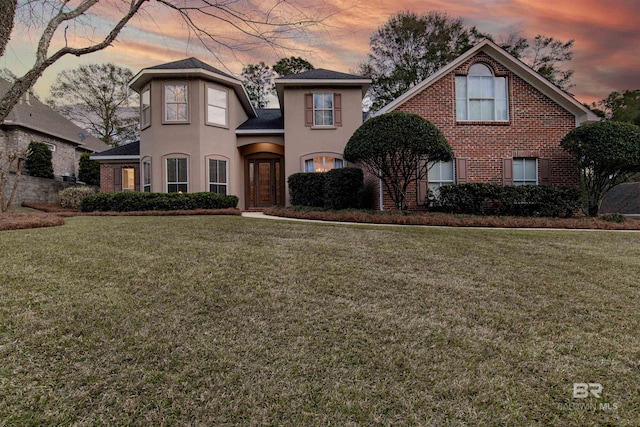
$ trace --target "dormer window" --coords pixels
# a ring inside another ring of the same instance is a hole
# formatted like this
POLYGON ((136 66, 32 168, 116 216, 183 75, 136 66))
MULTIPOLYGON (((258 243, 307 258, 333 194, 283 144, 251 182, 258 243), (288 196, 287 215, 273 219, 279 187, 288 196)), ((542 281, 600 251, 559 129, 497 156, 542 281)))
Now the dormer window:
POLYGON ((186 83, 168 83, 164 85, 165 109, 165 122, 188 122, 188 87, 186 83))
POLYGON ((456 91, 456 116, 458 121, 462 121, 505 122, 509 120, 508 113, 508 106, 507 83, 506 77, 495 77, 490 67, 484 64, 478 63, 470 67, 468 75, 455 77, 456 91))

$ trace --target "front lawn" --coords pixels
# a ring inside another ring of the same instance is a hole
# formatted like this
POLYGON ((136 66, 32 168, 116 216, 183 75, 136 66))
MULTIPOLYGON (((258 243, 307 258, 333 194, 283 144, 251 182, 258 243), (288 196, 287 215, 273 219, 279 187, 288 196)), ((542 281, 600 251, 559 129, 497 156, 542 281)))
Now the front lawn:
POLYGON ((0 246, 0 425, 286 425, 290 426, 361 425, 602 425, 633 426, 640 417, 640 262, 640 246, 637 233, 597 231, 533 231, 327 225, 216 216, 173 217, 72 217, 61 227, 1 232, 0 246), (601 398, 573 399, 573 383, 601 383, 601 398))

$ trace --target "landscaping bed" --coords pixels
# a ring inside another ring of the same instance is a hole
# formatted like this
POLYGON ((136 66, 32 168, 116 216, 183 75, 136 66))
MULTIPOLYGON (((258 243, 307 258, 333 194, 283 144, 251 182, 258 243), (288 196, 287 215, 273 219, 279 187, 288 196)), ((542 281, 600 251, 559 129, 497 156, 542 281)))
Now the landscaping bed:
POLYGON ((263 212, 267 215, 290 218, 329 221, 381 224, 468 227, 526 228, 584 229, 623 230, 640 230, 640 221, 629 219, 623 222, 604 221, 601 217, 595 218, 589 217, 559 218, 480 216, 458 215, 439 213, 349 210, 335 211, 303 207, 275 207, 267 209, 263 212))

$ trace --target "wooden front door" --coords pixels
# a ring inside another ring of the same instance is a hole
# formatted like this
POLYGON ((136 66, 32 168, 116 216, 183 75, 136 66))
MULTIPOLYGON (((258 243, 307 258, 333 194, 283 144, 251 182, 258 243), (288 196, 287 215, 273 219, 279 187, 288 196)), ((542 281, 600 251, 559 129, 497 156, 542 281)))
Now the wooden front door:
POLYGON ((247 185, 247 208, 261 208, 283 204, 282 197, 283 193, 282 164, 281 158, 253 158, 247 160, 247 185))

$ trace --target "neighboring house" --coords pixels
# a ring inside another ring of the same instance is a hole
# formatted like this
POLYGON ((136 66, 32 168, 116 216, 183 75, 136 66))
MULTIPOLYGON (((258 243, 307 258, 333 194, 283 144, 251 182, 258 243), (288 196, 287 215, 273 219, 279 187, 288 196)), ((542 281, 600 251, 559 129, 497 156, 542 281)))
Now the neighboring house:
MULTIPOLYGON (((22 150, 27 148, 28 144, 32 141, 42 142, 48 145, 52 152, 53 171, 56 177, 77 177, 80 154, 99 152, 109 148, 108 144, 92 136, 28 93, 26 93, 12 110, 5 120, 0 125, 0 151, 9 150, 22 150)), ((0 98, 8 91, 12 84, 0 78, 0 98)))
POLYGON ((342 154, 347 141, 362 122, 362 99, 371 81, 358 76, 320 69, 275 79, 280 109, 254 109, 240 80, 194 58, 178 61, 143 69, 131 80, 130 87, 140 94, 140 144, 130 144, 91 156, 101 163, 101 191, 135 190, 153 192, 213 192, 239 196, 239 208, 249 209, 288 203, 286 180, 291 174, 299 172, 323 171, 346 166, 342 154))
MULTIPOLYGON (((492 42, 485 40, 466 52, 458 58, 381 109, 376 115, 394 111, 415 113, 429 120, 440 129, 453 149, 455 161, 430 164, 428 178, 411 188, 408 197, 411 208, 422 206, 429 189, 437 193, 439 187, 447 184, 480 182, 507 185, 549 185, 578 186, 578 174, 569 156, 560 146, 561 139, 572 129, 582 124, 599 120, 590 110, 492 42)), ((388 196, 381 196, 380 207, 391 208, 395 205, 388 196)))

